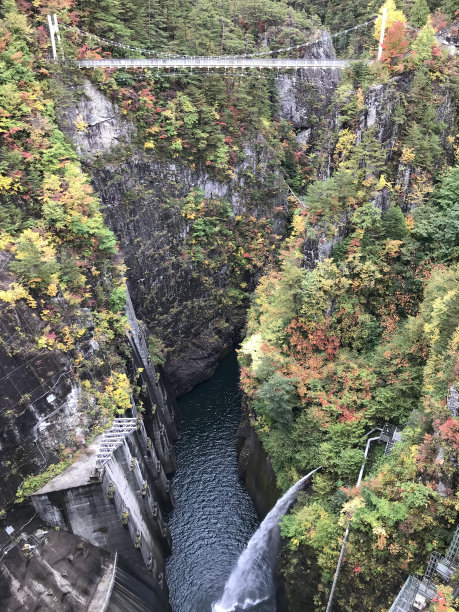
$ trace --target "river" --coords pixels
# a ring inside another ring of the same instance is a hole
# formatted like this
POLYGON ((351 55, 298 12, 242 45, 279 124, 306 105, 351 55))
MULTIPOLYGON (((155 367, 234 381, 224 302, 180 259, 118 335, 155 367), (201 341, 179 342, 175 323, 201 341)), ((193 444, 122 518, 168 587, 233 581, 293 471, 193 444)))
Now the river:
POLYGON ((180 438, 175 447, 179 466, 172 482, 176 504, 175 508, 168 518, 173 542, 173 550, 167 564, 166 572, 173 612, 211 612, 211 603, 218 600, 222 593, 225 583, 245 546, 259 524, 253 504, 238 475, 235 445, 241 402, 238 380, 239 374, 236 356, 234 351, 222 361, 214 375, 178 401, 182 421, 180 438))

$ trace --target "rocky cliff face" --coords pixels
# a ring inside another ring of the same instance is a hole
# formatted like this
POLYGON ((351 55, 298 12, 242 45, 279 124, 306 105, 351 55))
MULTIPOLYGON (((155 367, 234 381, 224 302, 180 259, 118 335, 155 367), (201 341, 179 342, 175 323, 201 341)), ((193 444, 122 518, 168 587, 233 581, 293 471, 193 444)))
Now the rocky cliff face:
MULTIPOLYGON (((298 132, 297 137, 300 144, 306 145, 311 137, 314 127, 327 112, 332 100, 333 95, 341 79, 341 69, 332 69, 312 68, 298 70, 294 75, 286 74, 279 75, 276 79, 281 117, 288 120, 298 132)), ((329 59, 336 59, 335 53, 330 35, 325 30, 316 42, 306 48, 305 57, 318 60, 329 59)))
MULTIPOLYGON (((235 167, 234 178, 224 182, 216 181, 202 168, 193 169, 179 162, 165 160, 139 149, 135 143, 135 128, 90 82, 84 81, 82 95, 76 104, 61 109, 61 125, 73 141, 93 179, 93 184, 102 199, 107 221, 118 237, 128 270, 128 282, 136 310, 147 324, 151 333, 161 338, 169 349, 165 370, 176 392, 183 393, 212 374, 220 357, 231 345, 244 323, 246 304, 232 304, 230 308, 224 298, 228 283, 228 270, 224 263, 216 273, 207 272, 183 258, 190 226, 180 213, 179 201, 193 189, 202 191, 206 198, 223 198, 231 203, 234 215, 271 219, 274 232, 280 236, 285 232, 287 213, 286 199, 288 194, 280 169, 271 163, 269 147, 261 135, 244 148, 244 160, 235 167)), ((326 112, 340 77, 338 70, 300 70, 297 76, 278 76, 277 81, 280 117, 290 121, 299 131, 298 139, 306 143, 316 124, 326 112)), ((325 31, 317 41, 306 49, 306 56, 318 59, 335 57, 330 37, 325 31)), ((250 290, 257 279, 256 273, 246 278, 250 290)))
MULTIPOLYGON (((0 467, 3 485, 0 491, 0 507, 14 501, 17 489, 26 476, 43 471, 49 465, 57 461, 63 449, 74 444, 83 445, 94 421, 90 413, 92 408, 81 396, 81 388, 73 372, 73 360, 71 355, 57 348, 39 347, 38 340, 46 331, 46 324, 31 307, 22 300, 2 308, 0 315, 0 374, 1 380, 0 403, 0 467)), ((57 297, 66 314, 66 323, 77 323, 85 332, 79 339, 77 349, 90 363, 99 348, 94 339, 94 324, 88 309, 65 310, 65 302, 57 297)), ((0 251, 0 287, 4 290, 13 280, 6 266, 11 255, 0 251)), ((97 377, 98 369, 94 365, 93 374, 97 377)))
POLYGON ((224 303, 228 281, 227 267, 225 263, 212 275, 184 257, 190 225, 181 213, 179 203, 192 189, 202 191, 207 198, 223 198, 230 202, 235 215, 272 218, 274 232, 283 233, 285 229, 287 190, 278 169, 272 171, 268 150, 261 137, 244 150, 244 160, 237 168, 233 179, 224 183, 211 178, 203 169, 193 169, 178 162, 166 161, 138 149, 128 141, 134 136, 132 125, 122 120, 112 104, 86 82, 85 95, 75 108, 68 108, 61 117, 62 124, 72 138, 93 178, 93 183, 103 202, 106 220, 117 235, 128 270, 128 282, 134 304, 140 316, 147 324, 152 334, 161 338, 171 350, 165 365, 166 374, 177 393, 183 393, 212 374, 220 357, 231 345, 244 323, 245 306, 230 308, 224 303), (84 130, 77 131, 78 121, 88 125, 84 130), (125 148, 118 146, 121 135, 125 138, 125 148))
MULTIPOLYGON (((97 438, 86 448, 94 434, 107 428, 111 422, 99 407, 95 410, 97 392, 87 393, 87 378, 76 372, 74 352, 39 346, 46 325, 36 311, 21 301, 3 309, 0 320, 3 428, 1 440, 0 457, 5 483, 1 493, 2 506, 14 501, 16 491, 27 476, 30 485, 41 482, 39 473, 60 463, 62 473, 49 480, 56 472, 49 472, 47 484, 32 499, 37 512, 49 525, 81 536, 93 544, 115 552, 120 551, 134 564, 146 566, 150 572, 149 581, 162 602, 160 610, 167 609, 167 587, 164 576, 165 558, 171 547, 170 535, 162 514, 173 507, 173 497, 167 477, 176 468, 175 455, 171 443, 177 439, 174 405, 162 380, 158 377, 147 349, 144 330, 138 322, 130 300, 127 295, 128 337, 132 352, 124 345, 126 371, 136 385, 130 400, 131 418, 116 418, 110 430, 97 438), (128 420, 130 429, 124 440, 119 432, 128 420), (136 409, 135 400, 145 413, 143 420, 136 409)), ((107 373, 102 366, 104 353, 94 338, 95 324, 86 308, 71 309, 62 296, 55 296, 67 324, 78 323, 81 332, 75 350, 85 362, 86 374, 101 382, 107 382, 107 373)), ((84 591, 80 594, 74 572, 69 572, 68 580, 61 580, 46 553, 42 559, 40 555, 31 561, 30 575, 41 572, 53 596, 60 597, 60 587, 68 594, 69 609, 86 609, 93 582, 89 579, 84 591)), ((24 606, 37 594, 33 578, 31 584, 21 576, 23 559, 14 553, 10 569, 3 567, 5 588, 10 594, 9 605, 16 605, 18 581, 26 591, 24 606)), ((3 510, 0 519, 11 520, 15 512, 3 510)), ((2 271, 5 286, 10 284, 9 273, 2 271)), ((95 588, 101 576, 93 576, 95 588)), ((95 565, 100 561, 95 552, 95 565)))
POLYGON ((259 517, 263 519, 280 497, 280 492, 277 486, 275 475, 268 455, 264 449, 255 429, 252 425, 248 402, 244 398, 242 408, 242 413, 237 435, 238 468, 240 477, 243 479, 259 517))
MULTIPOLYGON (((398 204, 404 213, 408 213, 419 204, 418 192, 422 174, 414 164, 404 162, 400 155, 401 144, 403 140, 404 110, 413 86, 413 73, 408 73, 391 79, 388 83, 370 86, 362 96, 353 131, 356 144, 360 143, 364 132, 372 128, 375 136, 386 156, 386 163, 394 169, 396 193, 385 187, 376 193, 373 202, 383 213, 387 211, 391 203, 398 204)), ((325 71, 318 82, 323 91, 324 104, 321 108, 321 122, 311 126, 311 105, 299 95, 291 96, 293 86, 291 77, 282 77, 279 90, 282 114, 291 120, 297 131, 297 139, 300 145, 305 145, 312 159, 316 160, 316 173, 319 178, 327 178, 333 173, 333 157, 339 133, 349 111, 346 107, 355 93, 351 90, 341 91, 339 97, 332 100, 333 93, 339 84, 339 76, 332 71, 325 71)), ((351 211, 346 211, 326 223, 318 223, 306 238, 304 245, 304 263, 310 269, 314 268, 317 262, 331 256, 334 247, 349 234, 351 211)), ((433 88, 436 104, 434 120, 443 127, 438 135, 440 147, 444 150, 449 163, 453 163, 451 147, 447 147, 448 138, 453 136, 456 117, 456 110, 451 90, 436 83, 433 88)), ((306 81, 298 81, 296 88, 304 92, 308 78, 305 74, 306 81)), ((326 38, 322 49, 327 47, 326 38)))

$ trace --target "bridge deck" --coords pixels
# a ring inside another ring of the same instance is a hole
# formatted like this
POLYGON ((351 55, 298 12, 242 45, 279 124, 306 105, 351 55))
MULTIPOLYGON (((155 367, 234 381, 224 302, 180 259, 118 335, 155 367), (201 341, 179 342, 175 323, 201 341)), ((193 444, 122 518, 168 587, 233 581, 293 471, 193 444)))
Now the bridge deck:
POLYGON ((232 58, 223 56, 217 57, 157 58, 153 59, 118 59, 78 60, 77 65, 81 68, 113 68, 117 67, 136 68, 209 68, 221 67, 226 68, 289 68, 293 69, 310 68, 344 69, 354 60, 327 60, 276 58, 232 58))

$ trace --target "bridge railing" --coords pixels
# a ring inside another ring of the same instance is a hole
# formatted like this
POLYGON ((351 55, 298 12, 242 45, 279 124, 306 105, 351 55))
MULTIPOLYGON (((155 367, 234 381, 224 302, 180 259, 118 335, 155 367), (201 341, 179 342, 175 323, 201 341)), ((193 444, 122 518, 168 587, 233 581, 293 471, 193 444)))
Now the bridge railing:
POLYGON ((192 58, 165 58, 143 59, 97 59, 78 60, 77 64, 80 68, 117 67, 141 67, 174 68, 185 67, 212 68, 216 67, 229 68, 235 67, 240 68, 291 68, 295 69, 304 68, 334 68, 341 69, 350 65, 351 60, 315 60, 300 58, 293 59, 285 58, 236 58, 214 57, 194 57, 192 58))

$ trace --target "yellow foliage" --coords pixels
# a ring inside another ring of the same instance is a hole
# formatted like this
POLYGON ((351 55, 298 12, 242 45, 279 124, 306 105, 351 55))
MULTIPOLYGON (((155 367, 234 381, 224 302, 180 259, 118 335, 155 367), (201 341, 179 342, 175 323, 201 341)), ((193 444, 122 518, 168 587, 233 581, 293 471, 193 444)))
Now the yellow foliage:
POLYGON ((119 414, 122 414, 131 407, 131 389, 129 380, 125 373, 113 372, 107 382, 103 394, 99 394, 99 402, 105 410, 103 414, 107 413, 114 410, 119 414))
POLYGON ((380 177, 376 186, 376 190, 379 191, 380 191, 386 187, 388 187, 390 188, 391 186, 390 182, 388 182, 384 174, 383 173, 380 177))
POLYGON ((21 299, 25 299, 30 307, 36 308, 36 304, 35 300, 31 297, 27 290, 19 283, 13 282, 6 291, 0 290, 0 300, 7 303, 12 304, 21 299))
POLYGON ((379 41, 381 32, 383 8, 386 7, 387 9, 386 27, 386 31, 391 25, 397 21, 404 23, 407 21, 402 11, 396 9, 396 5, 394 0, 386 0, 386 2, 381 6, 379 10, 378 17, 375 23, 374 37, 379 41))
POLYGON ((78 132, 79 131, 86 132, 88 128, 89 127, 87 122, 86 122, 82 119, 81 115, 78 115, 77 119, 73 123, 78 132))
POLYGON ((266 118, 262 118, 261 121, 262 126, 266 129, 269 129, 270 125, 270 123, 268 119, 266 118))
POLYGON ((57 285, 59 281, 59 275, 56 273, 51 276, 51 282, 48 286, 47 290, 46 291, 47 295, 53 297, 57 294, 58 290, 58 286, 57 285))
POLYGON ((405 147, 404 146, 402 150, 401 161, 402 163, 407 165, 413 162, 415 158, 415 154, 413 148, 405 147))
POLYGON ((364 95, 363 90, 360 86, 357 90, 357 109, 359 110, 363 110, 365 107, 365 99, 364 95))
POLYGON ((0 235, 0 250, 7 250, 7 251, 11 250, 11 249, 14 244, 14 239, 11 235, 7 233, 1 232, 0 235))
POLYGON ((408 201, 413 209, 423 203, 424 201, 434 190, 433 182, 429 174, 425 172, 420 172, 413 176, 412 175, 411 184, 411 189, 408 196, 408 201))
POLYGON ((415 224, 413 216, 409 214, 409 215, 406 216, 405 220, 406 226, 409 232, 411 232, 413 229, 415 224))
POLYGON ((365 502, 361 496, 358 496, 351 499, 347 502, 343 504, 339 520, 339 524, 344 527, 345 527, 350 520, 351 520, 353 515, 358 508, 365 507, 365 502))
MULTIPOLYGON (((47 239, 38 232, 32 229, 25 229, 20 236, 20 240, 26 245, 27 241, 31 243, 36 247, 40 254, 40 261, 44 263, 55 259, 55 250, 49 243, 47 239)), ((20 242, 14 249, 16 259, 23 260, 27 258, 28 254, 26 250, 22 250, 20 242)))
POLYGON ((0 192, 16 192, 21 191, 21 185, 17 182, 16 182, 10 177, 0 175, 0 192))
POLYGON ((146 141, 144 144, 144 149, 147 150, 151 149, 155 149, 155 144, 154 142, 150 140, 151 141, 146 141))
POLYGON ((340 132, 337 144, 335 148, 334 157, 334 161, 336 165, 346 160, 349 156, 353 146, 356 140, 356 134, 352 131, 348 129, 345 129, 340 132))
POLYGON ((443 295, 436 298, 433 302, 430 322, 424 322, 424 332, 429 338, 432 344, 436 342, 439 339, 441 326, 440 325, 441 321, 448 313, 450 304, 454 303, 458 293, 458 289, 452 289, 443 295))

